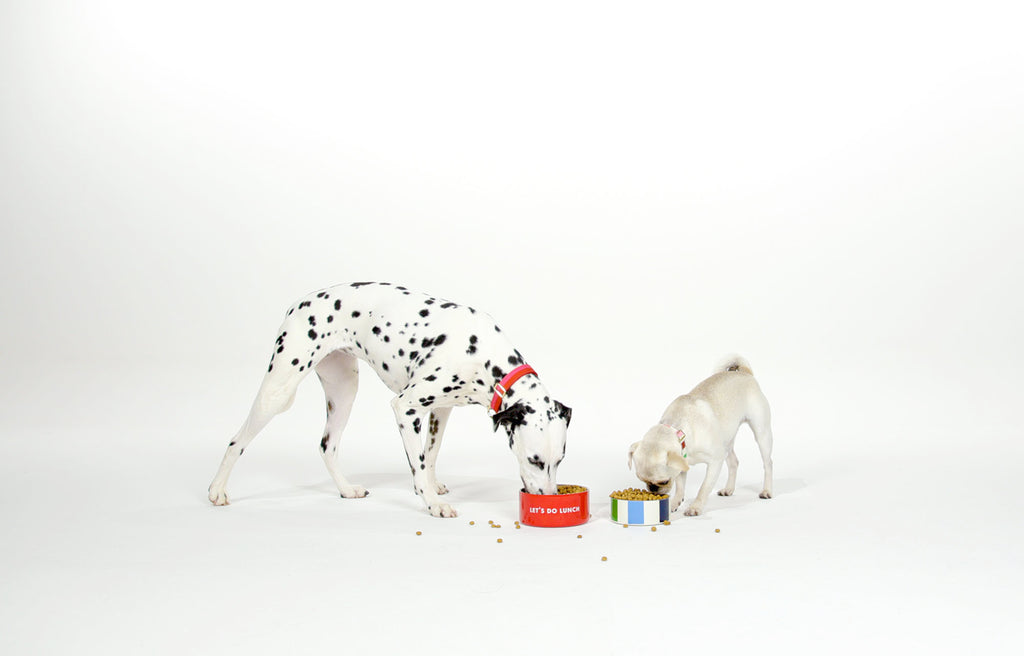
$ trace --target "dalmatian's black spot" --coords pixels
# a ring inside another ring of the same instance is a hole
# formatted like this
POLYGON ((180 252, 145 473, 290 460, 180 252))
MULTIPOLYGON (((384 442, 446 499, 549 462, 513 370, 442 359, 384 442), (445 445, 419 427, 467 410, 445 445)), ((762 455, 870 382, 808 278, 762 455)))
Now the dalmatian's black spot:
POLYGON ((299 304, 298 309, 302 309, 311 305, 311 302, 307 301, 304 301, 299 304))
POLYGON ((478 380, 474 381, 476 384, 482 387, 485 387, 486 385, 485 381, 484 381, 481 379, 476 379, 478 380))
POLYGON ((316 295, 317 298, 324 298, 326 294, 325 292, 321 292, 316 295))
POLYGON ((229 447, 233 446, 237 443, 236 441, 232 441, 229 443, 229 447))
POLYGON ((396 286, 396 289, 402 291, 406 291, 407 289, 406 287, 402 286, 396 286))
POLYGON ((419 417, 416 417, 413 422, 413 426, 414 432, 418 434, 420 432, 421 426, 421 421, 419 417))
POLYGON ((311 329, 310 329, 308 333, 307 332, 308 336, 311 340, 313 340, 317 338, 317 334, 315 330, 311 329))
POLYGON ((422 454, 422 452, 419 456, 420 461, 423 462, 425 461, 425 454, 422 454))
POLYGON ((389 367, 387 363, 382 363, 382 366, 383 370, 388 371, 389 371, 389 367))
POLYGON ((271 363, 268 368, 268 374, 273 368, 273 364, 271 363))
POLYGON ((425 301, 425 304, 430 305, 434 304, 435 303, 435 299, 434 298, 430 298, 425 301))
POLYGON ((290 363, 294 366, 299 364, 299 360, 297 359, 293 359, 290 363))
POLYGON ((414 409, 410 409, 404 414, 409 415, 414 415, 418 412, 414 409))
POLYGON ((351 314, 352 318, 357 318, 359 317, 361 313, 358 311, 353 311, 351 314))
POLYGON ((390 342, 390 336, 386 335, 385 334, 384 338, 383 338, 385 342, 390 342))
POLYGON ((418 314, 422 317, 426 317, 430 315, 429 310, 425 309, 422 309, 418 314))
POLYGON ((294 308, 290 308, 292 309, 289 309, 286 315, 286 316, 290 316, 294 311, 294 308))
POLYGON ((425 464, 421 464, 421 470, 425 470, 425 464))
POLYGON ((446 335, 444 334, 440 334, 435 338, 433 342, 434 346, 439 346, 443 344, 446 340, 446 335))
POLYGON ((500 333, 501 331, 501 330, 496 324, 494 327, 495 331, 500 333))
POLYGON ((433 345, 434 344, 434 340, 430 338, 424 338, 421 342, 421 347, 423 348, 427 348, 433 345))
POLYGON ((305 366, 300 366, 299 369, 300 372, 303 372, 305 370, 305 366))
POLYGON ((372 333, 375 335, 380 335, 382 329, 378 326, 374 326, 372 329, 372 333))
POLYGON ((411 360, 415 360, 419 354, 419 352, 417 351, 411 351, 409 355, 409 359, 411 360))
POLYGON ((320 447, 322 452, 326 452, 327 448, 327 445, 329 441, 329 434, 325 434, 322 439, 320 443, 320 447))
POLYGON ((515 366, 521 364, 521 360, 515 356, 509 356, 508 359, 509 364, 515 366))
POLYGON ((327 401, 327 411, 328 413, 332 413, 334 409, 334 405, 332 401, 328 400, 330 401, 327 401))
POLYGON ((470 344, 476 344, 478 340, 477 336, 475 335, 471 335, 469 339, 470 344))
POLYGON ((342 303, 340 299, 336 299, 335 303, 334 304, 334 310, 336 311, 340 310, 342 303))
POLYGON ((279 353, 281 353, 284 349, 283 345, 282 347, 281 345, 277 350, 276 352, 279 353))
POLYGON ((427 376, 426 376, 424 380, 428 381, 432 381, 431 382, 436 380, 436 376, 432 374, 427 376))
POLYGON ((409 344, 415 344, 415 339, 410 337, 409 344))
POLYGON ((452 392, 454 388, 450 386, 446 386, 443 388, 443 392, 446 393, 452 392))
POLYGON ((398 356, 400 357, 404 357, 404 350, 400 348, 398 351, 398 356))
POLYGON ((334 316, 329 314, 326 320, 328 323, 332 323, 334 319, 334 316))
POLYGON ((376 283, 370 282, 354 282, 356 283, 351 283, 350 287, 357 288, 363 286, 375 284, 376 283))
POLYGON ((316 324, 316 320, 314 315, 310 315, 308 318, 308 321, 311 326, 315 326, 316 324))
POLYGON ((492 375, 499 380, 504 377, 504 373, 498 366, 494 366, 491 370, 492 375))

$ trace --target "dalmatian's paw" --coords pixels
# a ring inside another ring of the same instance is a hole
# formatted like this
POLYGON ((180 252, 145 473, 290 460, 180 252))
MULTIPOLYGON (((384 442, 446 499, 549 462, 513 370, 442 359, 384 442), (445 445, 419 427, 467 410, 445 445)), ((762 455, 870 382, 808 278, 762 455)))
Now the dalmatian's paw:
POLYGON ((341 497, 346 499, 363 498, 369 495, 369 493, 363 486, 355 485, 356 486, 351 486, 341 490, 341 497))
POLYGON ((692 505, 686 509, 684 513, 685 516, 697 516, 702 515, 703 511, 702 507, 694 505, 692 505))
POLYGON ((215 506, 225 506, 230 504, 225 490, 221 489, 217 490, 210 488, 209 493, 209 499, 215 506))
POLYGON ((443 484, 438 482, 434 484, 437 494, 442 495, 449 493, 449 489, 443 484))
POLYGON ((457 516, 457 511, 448 504, 440 503, 429 506, 428 509, 431 515, 435 517, 452 518, 457 516))

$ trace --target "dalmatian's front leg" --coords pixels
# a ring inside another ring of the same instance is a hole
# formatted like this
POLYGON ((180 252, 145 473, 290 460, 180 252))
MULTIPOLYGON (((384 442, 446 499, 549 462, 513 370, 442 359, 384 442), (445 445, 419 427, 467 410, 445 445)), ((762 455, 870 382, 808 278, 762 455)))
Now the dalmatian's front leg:
POLYGON ((410 402, 410 398, 416 398, 415 394, 407 390, 391 401, 412 473, 415 492, 423 499, 432 517, 457 517, 457 512, 451 506, 441 501, 432 475, 427 475, 427 463, 428 449, 433 449, 432 458, 436 458, 436 441, 434 447, 430 447, 429 440, 431 410, 414 401, 410 402), (425 448, 423 436, 428 436, 428 442, 425 448))
POLYGON ((428 484, 432 485, 439 495, 447 494, 450 490, 444 485, 436 480, 435 465, 444 431, 452 408, 435 408, 431 410, 428 428, 427 444, 425 451, 425 471, 428 480, 428 484))

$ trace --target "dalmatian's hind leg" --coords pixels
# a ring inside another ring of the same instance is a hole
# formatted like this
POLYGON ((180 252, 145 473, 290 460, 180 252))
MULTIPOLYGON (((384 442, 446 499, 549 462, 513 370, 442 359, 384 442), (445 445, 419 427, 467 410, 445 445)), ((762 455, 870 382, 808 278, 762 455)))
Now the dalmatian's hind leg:
POLYGON ((273 417, 285 411, 292 405, 297 387, 305 374, 294 370, 271 369, 264 378, 247 418, 229 444, 216 475, 209 487, 208 494, 210 500, 213 504, 221 506, 230 504, 226 493, 226 484, 235 463, 255 436, 268 424, 273 417))
POLYGON ((368 492, 364 487, 350 484, 340 471, 337 464, 337 454, 340 438, 349 418, 358 387, 358 362, 355 357, 340 351, 336 351, 323 358, 315 368, 325 393, 327 409, 327 419, 323 437, 320 443, 321 454, 325 464, 340 493, 342 498, 361 498, 367 496, 368 492))

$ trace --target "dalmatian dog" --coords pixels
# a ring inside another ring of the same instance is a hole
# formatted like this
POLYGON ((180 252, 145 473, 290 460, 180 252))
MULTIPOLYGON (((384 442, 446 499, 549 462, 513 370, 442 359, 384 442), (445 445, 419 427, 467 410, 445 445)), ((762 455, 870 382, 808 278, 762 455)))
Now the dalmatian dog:
POLYGON ((684 512, 685 516, 696 516, 703 512, 712 488, 718 480, 723 462, 728 464, 728 478, 725 487, 718 492, 721 497, 734 494, 738 461, 734 449, 734 440, 741 425, 745 423, 750 426, 760 451, 764 469, 764 483, 760 498, 767 499, 772 497, 773 476, 771 415, 769 405, 756 380, 748 362, 739 356, 731 359, 714 374, 700 383, 689 393, 675 399, 664 412, 658 424, 649 429, 640 442, 633 443, 629 449, 628 464, 650 491, 659 494, 669 494, 675 486, 670 502, 670 510, 675 511, 683 500, 686 477, 691 465, 707 464, 706 475, 696 497, 684 512))
POLYGON ((490 316, 472 308, 387 283, 354 283, 322 289, 299 300, 289 309, 280 328, 271 361, 246 420, 231 441, 209 489, 209 499, 216 505, 227 505, 226 484, 234 464, 255 436, 278 414, 290 408, 299 382, 315 370, 326 395, 327 419, 319 450, 342 498, 365 498, 367 489, 349 482, 338 469, 337 454, 340 438, 349 417, 358 386, 358 359, 365 362, 396 395, 391 402, 413 477, 414 489, 434 517, 456 517, 458 512, 439 498, 449 490, 435 479, 435 465, 446 424, 452 407, 471 405, 490 406, 495 432, 501 426, 507 431, 509 446, 518 460, 524 490, 534 494, 556 494, 556 471, 565 454, 566 433, 572 410, 552 398, 535 373, 490 316))

